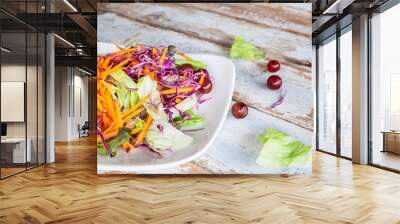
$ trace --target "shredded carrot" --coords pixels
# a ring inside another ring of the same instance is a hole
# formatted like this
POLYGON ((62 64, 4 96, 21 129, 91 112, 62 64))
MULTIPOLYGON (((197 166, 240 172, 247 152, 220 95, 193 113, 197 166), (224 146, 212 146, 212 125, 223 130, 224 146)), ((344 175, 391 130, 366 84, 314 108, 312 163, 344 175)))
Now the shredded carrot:
POLYGON ((102 57, 101 57, 98 63, 98 67, 102 67, 102 66, 104 62, 104 58, 102 57))
POLYGON ((180 103, 182 100, 180 98, 176 98, 175 101, 175 103, 180 103))
POLYGON ((167 48, 164 48, 163 52, 160 58, 159 64, 162 65, 164 60, 166 56, 167 48))
POLYGON ((141 128, 134 128, 133 130, 132 128, 130 135, 134 135, 138 133, 143 129, 141 128))
MULTIPOLYGON (((141 100, 142 102, 139 101, 136 105, 133 106, 130 110, 120 114, 122 115, 120 117, 118 115, 117 119, 113 119, 114 121, 104 132, 104 134, 108 133, 116 129, 117 128, 122 127, 124 123, 128 122, 127 121, 141 113, 144 109, 145 108, 141 108, 138 110, 134 110, 138 108, 139 108, 148 97, 148 95, 141 100), (119 118, 121 119, 118 119, 119 118)), ((119 110, 119 106, 117 109, 119 110)))
POLYGON ((142 69, 143 74, 145 75, 150 74, 150 70, 146 67, 142 69))
POLYGON ((128 63, 131 59, 130 55, 128 58, 129 59, 126 59, 113 67, 112 68, 105 71, 103 75, 102 73, 102 78, 105 79, 106 79, 108 75, 120 69, 128 63))
POLYGON ((184 93, 192 91, 194 89, 191 87, 181 87, 179 88, 174 88, 163 90, 160 92, 165 95, 168 94, 172 94, 177 93, 177 89, 178 89, 179 92, 184 93))
POLYGON ((116 116, 116 113, 115 112, 113 103, 112 98, 113 97, 108 97, 104 100, 106 100, 106 104, 108 109, 107 108, 107 113, 113 118, 117 117, 116 116))
POLYGON ((110 59, 115 58, 115 57, 123 55, 134 51, 138 49, 134 47, 135 48, 130 48, 117 52, 111 54, 109 58, 110 59))
POLYGON ((127 152, 129 149, 129 145, 128 147, 127 143, 123 143, 122 146, 122 148, 126 150, 127 152))
POLYGON ((128 114, 127 116, 123 118, 122 122, 125 123, 132 118, 136 116, 141 113, 144 109, 145 108, 141 108, 137 110, 132 112, 133 113, 128 114))
POLYGON ((121 127, 122 127, 125 122, 133 117, 137 115, 144 110, 142 108, 137 111, 132 113, 127 117, 122 119, 122 114, 121 117, 117 117, 117 118, 113 120, 112 124, 104 131, 104 134, 108 133, 121 127))
POLYGON ((131 59, 130 55, 128 58, 116 65, 110 70, 110 73, 120 69, 125 65, 131 60, 131 59))
POLYGON ((122 143, 123 150, 124 148, 127 152, 128 151, 134 148, 134 146, 128 142, 123 144, 122 143))
POLYGON ((152 119, 150 115, 149 114, 146 118, 145 123, 143 128, 137 137, 134 145, 137 146, 141 144, 142 144, 144 138, 152 121, 152 119))
POLYGON ((111 133, 118 130, 119 129, 115 128, 115 124, 117 123, 112 123, 111 126, 110 125, 111 122, 110 122, 106 125, 108 126, 110 126, 106 131, 103 132, 104 136, 105 135, 109 133, 111 133))
MULTIPOLYGON (((149 75, 152 80, 156 80, 156 78, 154 74, 154 72, 150 72, 149 75)), ((157 82, 157 84, 158 84, 158 83, 157 82)))
POLYGON ((138 102, 128 110, 122 113, 122 117, 125 117, 126 116, 137 109, 138 108, 150 97, 150 94, 149 94, 144 97, 138 102))
POLYGON ((114 102, 114 106, 116 113, 116 119, 118 123, 118 125, 120 128, 123 124, 122 120, 122 116, 119 103, 118 102, 114 102))
POLYGON ((177 52, 175 53, 186 59, 190 61, 192 61, 192 58, 183 53, 179 51, 175 51, 177 52))
POLYGON ((97 100, 97 109, 101 111, 105 111, 104 110, 103 104, 99 101, 101 100, 97 100))
POLYGON ((115 130, 106 134, 104 134, 104 137, 106 140, 110 138, 114 137, 118 134, 118 130, 115 130))
POLYGON ((199 82, 199 85, 202 85, 204 81, 205 78, 204 75, 201 75, 199 82))

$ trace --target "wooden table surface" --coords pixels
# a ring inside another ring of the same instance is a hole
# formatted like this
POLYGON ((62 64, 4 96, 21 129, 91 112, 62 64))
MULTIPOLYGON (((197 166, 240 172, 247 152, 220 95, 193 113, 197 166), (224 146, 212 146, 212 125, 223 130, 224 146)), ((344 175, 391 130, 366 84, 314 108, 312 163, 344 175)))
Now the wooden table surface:
POLYGON ((176 45, 179 50, 188 53, 204 53, 221 55, 229 58, 229 52, 234 36, 240 35, 266 53, 268 59, 275 59, 281 62, 281 69, 278 74, 283 78, 287 94, 283 104, 271 109, 271 104, 276 101, 279 95, 279 91, 268 90, 265 86, 265 61, 254 62, 242 60, 234 60, 237 72, 233 101, 243 101, 250 107, 249 114, 244 120, 236 120, 229 114, 219 135, 210 149, 197 160, 183 166, 161 171, 151 171, 155 173, 279 173, 294 173, 309 172, 310 168, 276 170, 261 167, 254 163, 261 146, 257 144, 256 137, 270 127, 283 131, 307 144, 312 144, 313 114, 313 99, 311 65, 312 49, 311 44, 311 4, 219 3, 206 4, 202 3, 168 4, 134 3, 128 4, 104 3, 98 5, 98 41, 116 43, 120 43, 128 39, 133 39, 145 44, 156 46, 176 45))

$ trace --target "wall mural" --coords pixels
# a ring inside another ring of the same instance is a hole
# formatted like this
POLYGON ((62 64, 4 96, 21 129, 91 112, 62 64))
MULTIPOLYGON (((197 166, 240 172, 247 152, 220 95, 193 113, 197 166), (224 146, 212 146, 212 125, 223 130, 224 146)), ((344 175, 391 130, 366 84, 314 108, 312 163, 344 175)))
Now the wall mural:
POLYGON ((169 3, 103 3, 98 5, 97 107, 97 171, 101 174, 120 173, 133 174, 282 174, 311 173, 313 124, 313 104, 311 61, 312 56, 311 37, 311 4, 240 3, 169 3))

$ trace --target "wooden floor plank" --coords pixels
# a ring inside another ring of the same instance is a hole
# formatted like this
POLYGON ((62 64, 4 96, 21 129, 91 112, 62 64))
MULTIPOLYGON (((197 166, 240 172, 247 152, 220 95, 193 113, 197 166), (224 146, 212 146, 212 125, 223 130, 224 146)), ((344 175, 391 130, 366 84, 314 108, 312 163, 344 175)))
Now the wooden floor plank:
POLYGON ((0 181, 0 223, 159 223, 386 223, 400 223, 400 200, 400 175, 368 166, 352 165, 351 162, 318 152, 314 153, 313 175, 279 176, 270 175, 252 176, 245 175, 225 176, 200 176, 190 175, 184 176, 160 175, 156 176, 136 175, 96 175, 96 159, 95 138, 91 137, 67 144, 56 144, 56 163, 42 166, 0 181))

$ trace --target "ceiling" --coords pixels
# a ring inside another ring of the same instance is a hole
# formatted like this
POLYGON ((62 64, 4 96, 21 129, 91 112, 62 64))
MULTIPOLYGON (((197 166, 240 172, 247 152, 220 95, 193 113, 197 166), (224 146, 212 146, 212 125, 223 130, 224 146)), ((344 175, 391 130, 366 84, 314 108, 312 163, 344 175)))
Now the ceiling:
MULTIPOLYGON (((86 68, 94 73, 96 61, 96 39, 97 15, 96 6, 97 2, 163 2, 172 0, 127 0, 125 1, 117 0, 48 0, 46 5, 46 0, 0 0, 0 19, 2 32, 9 33, 3 36, 7 39, 2 43, 9 42, 8 48, 15 48, 15 52, 23 53, 20 48, 25 45, 23 35, 18 33, 28 28, 28 30, 43 32, 54 32, 59 36, 55 38, 56 52, 56 62, 60 65, 70 65, 72 61, 76 66, 81 66, 86 68)), ((269 0, 225 0, 229 2, 282 2, 305 3, 312 3, 312 11, 313 15, 312 20, 313 43, 316 44, 335 33, 338 28, 342 28, 351 23, 353 17, 359 14, 378 7, 389 0, 293 0, 289 1, 269 0)), ((28 44, 27 52, 33 52, 35 47, 33 44, 28 44)), ((211 2, 216 0, 202 0, 211 2)), ((186 0, 174 0, 178 2, 186 0)))
POLYGON ((338 30, 342 29, 352 23, 353 18, 358 16, 363 13, 374 10, 389 1, 387 0, 309 0, 312 4, 312 14, 313 12, 312 23, 313 21, 312 28, 313 44, 319 43, 333 34, 338 30))
POLYGON ((37 33, 50 32, 57 34, 55 42, 56 65, 69 65, 78 66, 89 71, 93 74, 95 73, 96 59, 96 33, 97 21, 96 0, 0 0, 0 21, 2 33, 2 46, 5 46, 12 51, 6 55, 10 58, 26 58, 21 56, 28 55, 28 59, 36 55, 37 47, 31 42, 34 35, 30 35, 29 32, 37 33), (25 43, 25 30, 28 34, 26 36, 28 44, 25 43), (25 53, 25 45, 27 47, 25 53))

